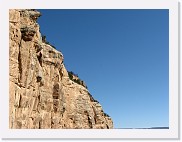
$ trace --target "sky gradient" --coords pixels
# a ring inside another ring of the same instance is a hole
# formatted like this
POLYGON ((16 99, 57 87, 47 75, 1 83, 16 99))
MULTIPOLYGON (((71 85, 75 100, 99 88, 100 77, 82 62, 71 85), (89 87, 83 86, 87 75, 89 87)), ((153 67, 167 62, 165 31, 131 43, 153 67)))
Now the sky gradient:
POLYGON ((169 127, 169 117, 169 67, 169 10, 45 10, 39 10, 42 14, 38 21, 42 35, 46 35, 47 41, 56 47, 56 49, 62 52, 64 57, 64 63, 67 70, 72 71, 77 74, 80 78, 86 82, 88 89, 94 98, 99 101, 106 113, 110 115, 114 123, 114 128, 137 128, 160 127, 169 127))

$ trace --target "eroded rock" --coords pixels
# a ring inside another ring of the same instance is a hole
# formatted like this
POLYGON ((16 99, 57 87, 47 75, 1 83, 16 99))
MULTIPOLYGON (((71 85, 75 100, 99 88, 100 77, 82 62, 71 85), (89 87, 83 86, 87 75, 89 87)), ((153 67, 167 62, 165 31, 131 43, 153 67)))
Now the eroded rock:
POLYGON ((24 41, 31 41, 33 39, 34 35, 36 32, 34 27, 32 26, 24 26, 21 28, 22 38, 24 41))
POLYGON ((78 76, 73 76, 71 79, 64 65, 64 59, 62 53, 53 48, 52 46, 43 42, 39 28, 39 26, 36 22, 37 18, 42 14, 35 10, 21 10, 11 9, 9 12, 10 16, 9 18, 10 26, 9 47, 10 51, 9 58, 9 72, 10 80, 9 93, 10 99, 9 103, 10 107, 9 112, 9 127, 15 129, 84 129, 109 129, 113 128, 113 121, 109 116, 105 114, 100 103, 91 96, 84 81, 80 80, 78 76))

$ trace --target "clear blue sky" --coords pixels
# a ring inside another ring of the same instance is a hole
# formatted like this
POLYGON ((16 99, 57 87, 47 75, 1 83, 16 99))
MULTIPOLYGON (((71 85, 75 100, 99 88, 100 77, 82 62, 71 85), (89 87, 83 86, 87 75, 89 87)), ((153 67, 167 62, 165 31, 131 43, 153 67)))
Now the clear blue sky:
POLYGON ((169 126, 169 108, 169 77, 168 65, 169 43, 169 22, 169 10, 39 10, 42 14, 38 21, 41 33, 46 36, 48 41, 63 53, 67 70, 72 71, 80 76, 80 78, 85 81, 92 96, 100 102, 105 112, 111 116, 114 122, 114 128, 140 128, 169 126))

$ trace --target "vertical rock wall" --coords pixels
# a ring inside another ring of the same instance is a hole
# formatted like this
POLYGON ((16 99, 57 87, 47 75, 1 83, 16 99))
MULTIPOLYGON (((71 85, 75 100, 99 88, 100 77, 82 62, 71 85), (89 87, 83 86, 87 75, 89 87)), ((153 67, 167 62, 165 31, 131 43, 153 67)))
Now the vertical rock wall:
POLYGON ((47 44, 43 41, 39 30, 39 26, 36 22, 37 18, 42 14, 35 10, 17 10, 13 9, 9 11, 9 128, 16 129, 58 129, 62 128, 66 129, 73 128, 109 128, 107 129, 113 128, 113 123, 111 118, 104 113, 101 105, 95 100, 92 97, 84 86, 76 83, 69 78, 68 73, 64 66, 62 53, 53 48, 51 45, 47 44))

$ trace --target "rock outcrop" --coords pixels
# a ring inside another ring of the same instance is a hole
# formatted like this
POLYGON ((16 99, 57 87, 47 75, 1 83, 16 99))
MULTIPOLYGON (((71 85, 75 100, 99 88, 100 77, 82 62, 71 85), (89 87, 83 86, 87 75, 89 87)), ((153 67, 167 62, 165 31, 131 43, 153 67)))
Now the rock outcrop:
POLYGON ((58 51, 50 45, 46 43, 43 39, 39 30, 39 26, 36 21, 39 16, 41 16, 40 12, 33 10, 25 10, 11 9, 9 12, 9 128, 14 129, 62 129, 83 128, 87 129, 91 128, 100 129, 113 128, 113 123, 111 118, 103 112, 102 106, 90 94, 84 82, 79 80, 81 83, 74 81, 80 79, 77 77, 73 77, 75 80, 71 79, 63 63, 64 59, 62 53, 58 51))

